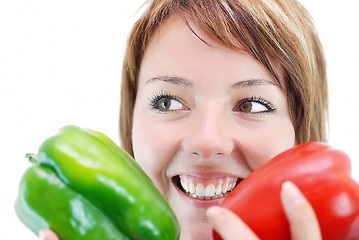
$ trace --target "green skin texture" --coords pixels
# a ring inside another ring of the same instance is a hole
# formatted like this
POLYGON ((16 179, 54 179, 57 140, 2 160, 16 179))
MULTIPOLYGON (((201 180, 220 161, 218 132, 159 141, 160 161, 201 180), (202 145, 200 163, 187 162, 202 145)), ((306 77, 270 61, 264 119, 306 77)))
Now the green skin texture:
POLYGON ((31 167, 24 175, 20 184, 19 196, 16 203, 16 211, 19 217, 30 229, 36 233, 43 228, 49 228, 55 231, 62 240, 73 239, 86 239, 91 240, 95 239, 174 240, 179 238, 179 226, 176 218, 172 210, 153 183, 132 158, 108 138, 104 135, 94 131, 73 126, 67 126, 59 130, 58 134, 46 140, 41 146, 37 155, 38 165, 31 167), (74 202, 78 201, 84 210, 75 211, 74 202), (77 221, 77 225, 72 223, 77 221))
POLYGON ((20 187, 20 193, 16 203, 16 211, 19 217, 23 222, 27 226, 37 235, 40 229, 49 228, 55 231, 61 239, 88 239, 95 240, 108 239, 125 240, 129 239, 121 234, 111 221, 100 211, 93 206, 90 202, 80 195, 67 187, 57 176, 52 170, 44 166, 31 166, 25 173, 22 179, 20 187))

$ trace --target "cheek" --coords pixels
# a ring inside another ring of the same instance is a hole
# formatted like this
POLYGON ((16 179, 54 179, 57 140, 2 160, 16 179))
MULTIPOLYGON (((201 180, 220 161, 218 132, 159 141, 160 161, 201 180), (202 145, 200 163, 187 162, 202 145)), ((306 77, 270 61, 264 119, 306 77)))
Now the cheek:
MULTIPOLYGON (((146 173, 154 182, 162 193, 167 186, 167 182, 163 180, 166 178, 166 171, 172 160, 177 148, 176 140, 174 137, 177 135, 170 129, 165 129, 159 122, 151 122, 148 120, 134 120, 133 131, 132 130, 133 138, 133 147, 135 160, 143 169, 146 173)), ((143 117, 142 117, 140 119, 147 119, 143 117)))
POLYGON ((246 144, 247 148, 247 160, 249 165, 253 170, 264 164, 267 161, 282 152, 291 148, 295 145, 295 133, 293 125, 290 121, 282 121, 282 124, 273 124, 269 127, 264 128, 254 133, 252 132, 253 137, 249 138, 246 144))

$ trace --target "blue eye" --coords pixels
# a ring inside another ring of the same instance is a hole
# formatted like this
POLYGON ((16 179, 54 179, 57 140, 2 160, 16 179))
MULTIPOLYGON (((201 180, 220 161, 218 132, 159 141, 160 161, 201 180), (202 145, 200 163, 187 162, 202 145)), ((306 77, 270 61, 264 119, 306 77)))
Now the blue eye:
POLYGON ((276 111, 277 108, 271 103, 261 98, 253 97, 249 98, 245 98, 241 100, 239 100, 233 109, 233 111, 238 112, 254 114, 259 113, 265 113, 272 112, 276 111))
POLYGON ((150 100, 150 104, 152 107, 152 108, 161 112, 168 112, 182 110, 187 110, 187 107, 182 103, 181 99, 178 98, 166 93, 160 93, 159 95, 155 94, 150 100))

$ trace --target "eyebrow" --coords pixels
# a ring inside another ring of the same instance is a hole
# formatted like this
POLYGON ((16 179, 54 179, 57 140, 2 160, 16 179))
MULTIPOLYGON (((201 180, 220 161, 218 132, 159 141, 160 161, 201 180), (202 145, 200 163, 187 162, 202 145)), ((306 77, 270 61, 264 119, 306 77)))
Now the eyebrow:
POLYGON ((238 88, 250 87, 257 86, 270 85, 277 86, 278 88, 278 84, 277 84, 272 81, 264 79, 249 79, 247 80, 242 80, 237 82, 233 84, 232 84, 231 88, 237 89, 238 88))
MULTIPOLYGON (((166 75, 167 76, 161 76, 152 78, 146 81, 145 85, 146 84, 157 81, 160 81, 176 85, 182 85, 186 87, 191 87, 194 85, 187 79, 182 77, 166 75)), ((254 79, 241 80, 232 84, 231 88, 234 89, 248 87, 260 86, 267 85, 277 86, 278 88, 278 84, 277 84, 272 81, 264 79, 258 79, 254 78, 254 79)))
POLYGON ((176 85, 182 85, 186 87, 192 87, 193 85, 190 81, 184 78, 176 76, 158 76, 160 77, 155 77, 150 79, 146 81, 146 84, 156 81, 160 81, 173 84, 176 85))

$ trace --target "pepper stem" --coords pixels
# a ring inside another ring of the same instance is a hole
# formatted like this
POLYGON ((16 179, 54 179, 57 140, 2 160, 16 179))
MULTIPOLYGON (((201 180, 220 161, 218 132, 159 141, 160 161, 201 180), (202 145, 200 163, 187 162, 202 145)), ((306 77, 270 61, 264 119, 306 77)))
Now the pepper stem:
POLYGON ((29 161, 33 164, 37 164, 39 163, 37 159, 37 155, 32 153, 28 153, 25 155, 26 159, 27 157, 29 161))

